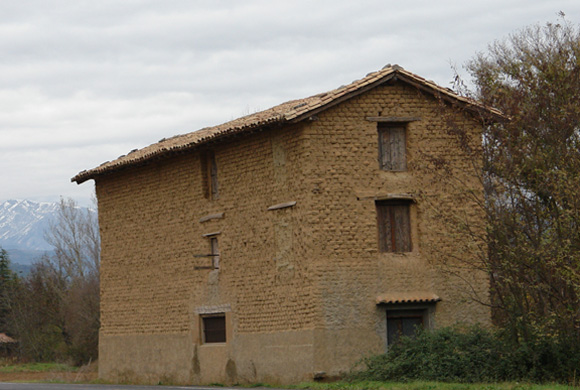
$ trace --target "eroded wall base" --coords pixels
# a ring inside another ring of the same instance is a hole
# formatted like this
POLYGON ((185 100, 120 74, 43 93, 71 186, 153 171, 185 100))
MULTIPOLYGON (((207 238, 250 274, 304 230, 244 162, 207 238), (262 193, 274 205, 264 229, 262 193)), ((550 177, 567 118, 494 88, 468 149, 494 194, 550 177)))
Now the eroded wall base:
POLYGON ((192 363, 193 353, 191 337, 187 334, 151 335, 130 335, 114 336, 101 334, 99 341, 99 378, 112 382, 121 383, 125 382, 150 384, 167 383, 191 383, 192 377, 192 363))
POLYGON ((238 335, 231 342, 201 345, 194 344, 188 334, 160 335, 127 335, 119 336, 101 335, 99 351, 100 355, 99 378, 108 381, 153 384, 161 383, 188 384, 201 384, 220 383, 225 384, 266 382, 273 384, 285 384, 308 380, 312 380, 314 373, 313 350, 313 330, 248 334, 238 335))

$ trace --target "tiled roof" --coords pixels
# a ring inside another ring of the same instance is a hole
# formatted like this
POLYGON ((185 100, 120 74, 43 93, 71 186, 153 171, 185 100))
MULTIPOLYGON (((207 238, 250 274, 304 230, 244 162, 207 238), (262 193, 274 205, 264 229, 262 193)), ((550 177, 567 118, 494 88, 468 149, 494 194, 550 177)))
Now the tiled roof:
POLYGON ((398 79, 448 99, 465 104, 467 108, 482 109, 495 116, 501 117, 500 111, 485 107, 473 100, 457 95, 450 89, 441 87, 434 83, 405 70, 397 65, 388 65, 381 70, 370 73, 365 77, 350 84, 325 93, 318 94, 307 98, 286 102, 266 110, 242 117, 220 125, 165 139, 159 142, 138 150, 133 150, 128 154, 120 157, 113 161, 108 161, 95 168, 80 172, 70 180, 79 184, 100 175, 130 166, 148 162, 153 159, 193 148, 200 145, 226 136, 260 129, 270 125, 297 122, 313 115, 396 77, 398 79))
POLYGON ((376 304, 394 304, 417 303, 435 303, 441 300, 436 294, 424 292, 417 292, 413 293, 395 293, 385 294, 377 296, 376 300, 376 304))

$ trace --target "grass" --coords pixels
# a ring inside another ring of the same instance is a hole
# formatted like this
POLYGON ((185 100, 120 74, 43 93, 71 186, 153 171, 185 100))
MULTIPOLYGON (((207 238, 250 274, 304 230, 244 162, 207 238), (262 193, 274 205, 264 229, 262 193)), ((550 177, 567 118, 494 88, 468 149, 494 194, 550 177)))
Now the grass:
MULTIPOLYGON (((291 386, 284 386, 282 387, 299 390, 342 390, 565 390, 578 389, 578 387, 554 384, 541 385, 525 383, 493 383, 487 384, 483 383, 475 384, 452 383, 436 382, 421 382, 421 381, 405 383, 370 381, 340 381, 327 383, 315 382, 306 382, 291 386)), ((0 360, 0 373, 41 372, 77 372, 80 368, 69 365, 60 363, 20 363, 16 364, 0 360)), ((272 387, 272 385, 261 383, 256 383, 252 385, 244 385, 244 387, 256 388, 257 387, 272 387)), ((66 383, 61 380, 51 380, 50 383, 66 383)), ((212 386, 223 387, 225 384, 217 383, 213 383, 212 386)), ((97 379, 89 383, 107 383, 97 379)))
POLYGON ((0 366, 0 373, 6 373, 29 372, 74 372, 78 371, 78 367, 75 367, 67 364, 57 363, 20 363, 16 364, 9 364, 0 366))
POLYGON ((310 382, 292 386, 292 388, 302 390, 308 389, 315 390, 571 390, 571 386, 555 384, 542 385, 522 383, 472 384, 447 383, 439 382, 414 382, 404 383, 365 381, 346 382, 342 382, 324 383, 310 382))

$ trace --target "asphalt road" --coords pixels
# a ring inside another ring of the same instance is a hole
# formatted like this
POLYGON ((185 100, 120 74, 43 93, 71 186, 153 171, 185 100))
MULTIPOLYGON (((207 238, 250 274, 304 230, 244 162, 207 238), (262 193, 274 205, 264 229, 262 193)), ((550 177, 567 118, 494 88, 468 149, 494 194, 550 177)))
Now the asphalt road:
MULTIPOLYGON (((84 384, 55 384, 33 383, 14 383, 2 382, 0 385, 0 390, 58 390, 62 389, 63 390, 149 390, 153 389, 160 390, 228 390, 243 390, 243 388, 238 387, 234 388, 222 387, 183 386, 141 386, 119 385, 106 385, 84 384)), ((260 388, 254 388, 251 390, 256 390, 260 388)), ((277 390, 275 389, 266 389, 269 390, 277 390)))
MULTIPOLYGON (((81 384, 55 384, 33 383, 10 383, 4 382, 0 384, 0 390, 61 390, 126 390, 149 390, 153 389, 160 390, 170 390, 185 389, 190 390, 194 389, 205 390, 209 390, 210 388, 177 387, 153 386, 137 386, 115 385, 103 385, 81 384)), ((213 387, 211 390, 215 390, 213 387)))

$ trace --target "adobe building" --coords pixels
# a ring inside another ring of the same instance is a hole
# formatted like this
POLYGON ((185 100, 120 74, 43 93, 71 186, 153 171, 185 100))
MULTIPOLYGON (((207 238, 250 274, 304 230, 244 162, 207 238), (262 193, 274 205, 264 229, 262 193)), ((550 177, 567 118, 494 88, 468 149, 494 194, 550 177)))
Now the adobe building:
POLYGON ((490 324, 490 309, 480 303, 488 300, 489 283, 485 273, 463 265, 478 263, 482 244, 473 232, 482 227, 483 215, 477 205, 483 194, 480 177, 482 113, 500 114, 396 66, 389 66, 336 90, 293 101, 221 125, 169 138, 76 175, 72 180, 80 184, 92 178, 96 183, 102 244, 101 284, 100 377, 109 381, 170 382, 187 384, 264 382, 285 383, 341 375, 362 357, 383 352, 403 334, 411 334, 417 324, 431 329, 460 322, 490 324), (469 236, 455 228, 464 223, 471 228, 469 236))

